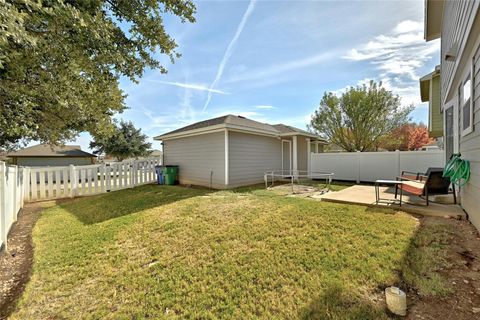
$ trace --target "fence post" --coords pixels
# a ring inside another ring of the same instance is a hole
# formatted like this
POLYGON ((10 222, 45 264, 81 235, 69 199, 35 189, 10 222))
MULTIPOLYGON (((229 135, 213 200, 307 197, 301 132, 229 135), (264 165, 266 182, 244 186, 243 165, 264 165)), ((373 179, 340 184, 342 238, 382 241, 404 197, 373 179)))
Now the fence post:
POLYGON ((109 164, 108 168, 105 164, 105 184, 106 192, 110 192, 111 190, 111 167, 109 164))
POLYGON ((6 252, 8 250, 7 247, 7 237, 6 214, 6 167, 4 162, 0 161, 0 217, 0 224, 1 240, 4 246, 6 252))
POLYGON ((399 150, 395 150, 396 156, 396 176, 399 176, 400 175, 401 165, 401 154, 399 150))
POLYGON ((12 175, 14 176, 11 182, 11 183, 13 187, 13 205, 12 220, 13 222, 17 221, 17 203, 18 203, 17 199, 18 195, 17 188, 18 171, 18 167, 16 166, 11 166, 11 168, 14 174, 12 175))
POLYGON ((70 194, 70 198, 72 198, 76 196, 77 190, 78 179, 76 173, 75 166, 71 164, 69 167, 70 167, 70 187, 71 185, 70 194))
POLYGON ((361 173, 360 170, 361 165, 361 161, 360 156, 361 158, 361 153, 360 151, 356 151, 357 164, 357 168, 356 183, 359 184, 360 182, 361 173))
POLYGON ((20 209, 23 208, 24 202, 24 190, 25 176, 25 171, 24 167, 18 167, 18 182, 19 186, 18 187, 20 191, 20 200, 21 198, 20 205, 20 209), (21 171, 21 176, 20 174, 21 171))
POLYGON ((102 163, 100 167, 100 187, 101 193, 107 192, 106 191, 106 167, 105 163, 102 163))
POLYGON ((31 181, 30 174, 30 168, 28 167, 24 167, 23 172, 24 194, 23 201, 30 201, 30 179, 31 181))
POLYGON ((138 164, 138 161, 135 161, 134 164, 134 185, 137 186, 138 184, 139 179, 138 166, 139 168, 138 164))
POLYGON ((130 173, 129 177, 130 181, 130 188, 134 188, 135 184, 134 182, 135 182, 134 178, 135 172, 135 165, 136 161, 131 160, 129 163, 129 169, 130 173))

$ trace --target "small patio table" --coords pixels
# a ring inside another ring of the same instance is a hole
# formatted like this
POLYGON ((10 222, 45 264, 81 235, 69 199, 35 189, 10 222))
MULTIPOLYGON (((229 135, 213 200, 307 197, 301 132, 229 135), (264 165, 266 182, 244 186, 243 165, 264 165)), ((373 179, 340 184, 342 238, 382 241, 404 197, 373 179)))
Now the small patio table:
POLYGON ((375 188, 376 204, 382 203, 386 203, 389 204, 398 202, 401 207, 402 203, 402 197, 403 193, 402 189, 404 188, 399 188, 400 190, 400 196, 399 200, 395 198, 396 199, 392 199, 380 198, 380 193, 379 188, 381 185, 396 186, 403 184, 403 181, 393 180, 376 180, 375 183, 375 188))

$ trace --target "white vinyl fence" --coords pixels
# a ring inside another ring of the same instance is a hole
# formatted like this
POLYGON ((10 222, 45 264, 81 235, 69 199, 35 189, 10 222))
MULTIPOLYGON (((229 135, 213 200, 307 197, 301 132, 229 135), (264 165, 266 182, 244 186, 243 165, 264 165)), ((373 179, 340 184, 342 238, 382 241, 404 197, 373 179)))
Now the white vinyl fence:
POLYGON ((23 185, 24 169, 16 166, 6 166, 5 163, 0 161, 0 248, 4 243, 6 247, 7 236, 11 226, 17 219, 17 214, 23 206, 24 191, 25 189, 23 185))
POLYGON ((356 181, 358 183, 362 181, 369 182, 373 182, 378 179, 395 179, 402 171, 425 172, 430 167, 445 167, 445 155, 443 150, 428 150, 426 151, 405 151, 383 152, 369 152, 311 153, 310 171, 314 172, 330 172, 334 173, 333 179, 340 180, 356 181))
POLYGON ((12 224, 16 221, 18 213, 25 202, 29 202, 53 199, 92 195, 134 187, 156 181, 155 166, 161 163, 159 158, 149 158, 140 160, 119 162, 120 163, 59 167, 21 167, 13 165, 8 165, 0 161, 0 246, 6 243, 7 236, 12 224))

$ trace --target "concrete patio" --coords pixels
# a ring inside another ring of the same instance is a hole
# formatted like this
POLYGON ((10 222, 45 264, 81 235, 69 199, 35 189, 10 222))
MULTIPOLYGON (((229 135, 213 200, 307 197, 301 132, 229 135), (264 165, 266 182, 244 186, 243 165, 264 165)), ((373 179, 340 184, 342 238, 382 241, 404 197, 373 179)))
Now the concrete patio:
POLYGON ((403 194, 401 206, 393 203, 395 190, 391 187, 380 187, 380 198, 392 200, 392 203, 382 203, 376 204, 375 191, 375 187, 368 185, 355 185, 340 191, 327 193, 313 198, 317 198, 323 201, 350 204, 363 205, 375 207, 388 207, 394 209, 400 209, 405 212, 430 216, 446 216, 461 219, 465 219, 466 215, 459 205, 454 204, 450 196, 443 196, 431 197, 432 202, 427 207, 425 200, 415 196, 410 196, 407 194, 403 194))

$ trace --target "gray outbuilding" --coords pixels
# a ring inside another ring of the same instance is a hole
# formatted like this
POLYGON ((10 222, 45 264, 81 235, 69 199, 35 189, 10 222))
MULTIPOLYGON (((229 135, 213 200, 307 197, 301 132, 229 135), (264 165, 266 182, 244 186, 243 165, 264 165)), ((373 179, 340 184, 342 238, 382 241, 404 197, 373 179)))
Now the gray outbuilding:
POLYGON ((255 184, 263 182, 264 173, 268 171, 282 171, 287 172, 310 171, 310 152, 323 152, 323 146, 328 143, 319 136, 304 130, 282 124, 272 125, 255 121, 241 116, 227 115, 195 123, 153 138, 162 141, 164 162, 166 165, 179 165, 179 179, 181 184, 208 186, 213 188, 222 189, 255 184))

